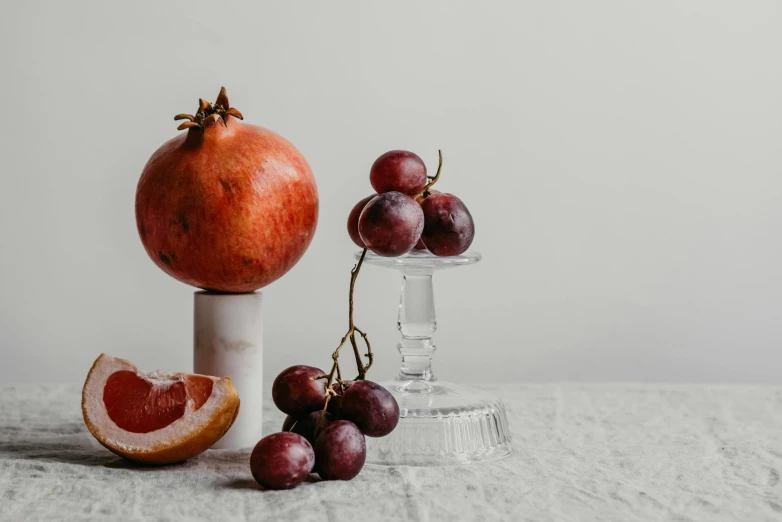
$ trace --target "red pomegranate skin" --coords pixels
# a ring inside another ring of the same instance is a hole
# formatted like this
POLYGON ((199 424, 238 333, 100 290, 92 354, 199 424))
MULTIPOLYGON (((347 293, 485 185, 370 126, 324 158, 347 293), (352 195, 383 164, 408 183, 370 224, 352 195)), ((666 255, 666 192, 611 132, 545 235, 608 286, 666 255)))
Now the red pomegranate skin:
POLYGON ((135 208, 138 232, 148 255, 163 271, 182 282, 206 290, 233 293, 251 292, 269 284, 288 272, 303 255, 312 240, 317 224, 319 202, 316 185, 311 169, 302 155, 291 143, 270 130, 243 123, 231 116, 226 116, 226 122, 210 122, 205 129, 192 128, 161 146, 151 157, 143 170, 137 189, 135 208))

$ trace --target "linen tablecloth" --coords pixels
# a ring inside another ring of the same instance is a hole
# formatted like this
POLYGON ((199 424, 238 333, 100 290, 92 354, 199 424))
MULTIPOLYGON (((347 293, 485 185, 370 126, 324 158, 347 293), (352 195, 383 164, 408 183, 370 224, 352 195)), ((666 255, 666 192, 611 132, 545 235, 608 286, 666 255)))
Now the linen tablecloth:
MULTIPOLYGON (((495 385, 482 387, 504 398, 513 435, 514 455, 494 464, 447 467, 366 467, 356 479, 348 482, 320 482, 315 478, 291 491, 262 491, 250 477, 248 452, 212 450, 183 464, 162 468, 138 467, 123 461, 97 444, 86 429, 81 418, 79 385, 0 385, 0 521, 35 520, 241 520, 375 522, 388 520, 425 521, 455 520, 482 521, 631 521, 635 520, 718 521, 781 521, 782 517, 782 387, 600 384, 495 385)), ((282 418, 267 400, 264 432, 278 431, 282 418)))

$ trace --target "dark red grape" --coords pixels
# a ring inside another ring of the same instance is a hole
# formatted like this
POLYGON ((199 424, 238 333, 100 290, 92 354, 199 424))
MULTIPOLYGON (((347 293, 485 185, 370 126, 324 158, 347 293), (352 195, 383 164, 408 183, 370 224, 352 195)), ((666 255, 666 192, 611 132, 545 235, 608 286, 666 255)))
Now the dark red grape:
POLYGON ((409 151, 394 150, 381 155, 372 165, 370 173, 370 182, 375 190, 379 193, 398 191, 412 196, 419 192, 427 184, 426 166, 419 156, 409 151))
POLYGON ((463 253, 469 248, 473 240, 475 231, 473 219, 468 209, 458 197, 445 193, 429 195, 421 204, 425 218, 425 222, 422 239, 429 251, 438 256, 455 256, 463 253))
POLYGON ((341 417, 354 423, 364 435, 374 437, 382 437, 392 432, 397 425, 400 417, 400 412, 398 404, 393 395, 380 385, 371 381, 361 380, 356 382, 345 391, 342 403, 341 417))
POLYGON ((305 480, 307 476, 313 469, 315 461, 314 451, 310 443, 299 434, 285 432, 272 434, 260 440, 253 450, 250 459, 250 466, 253 477, 259 484, 268 489, 290 489, 305 480))
MULTIPOLYGON (((331 414, 333 420, 339 419, 340 417, 342 400, 343 396, 343 392, 341 387, 339 383, 334 383, 332 388, 337 395, 330 398, 327 408, 327 412, 331 414)), ((348 380, 341 381, 348 387, 353 384, 354 381, 348 380)))
MULTIPOLYGON (((420 252, 424 252, 429 251, 421 238, 414 247, 412 251, 420 252)), ((424 199, 424 195, 419 195, 414 198, 419 204, 423 203, 424 199)), ((433 189, 429 189, 427 192, 427 196, 433 194, 440 193, 440 191, 433 189)))
POLYGON ((349 235, 353 242, 360 248, 365 248, 365 245, 359 234, 358 226, 358 222, 361 212, 369 201, 377 195, 373 194, 359 201, 353 208, 348 216, 347 227, 349 235))
MULTIPOLYGON (((310 443, 314 445, 317 423, 321 415, 321 411, 317 411, 301 417, 295 417, 288 415, 285 420, 282 427, 282 431, 287 431, 301 435, 307 439, 310 443)), ((331 415, 327 412, 324 418, 323 429, 330 423, 331 415)))
POLYGON ((320 433, 315 446, 315 471, 325 480, 349 480, 355 477, 363 467, 366 457, 366 444, 364 436, 355 424, 348 421, 340 420, 332 423, 320 433))
POLYGON ((421 237, 424 223, 422 207, 411 197, 399 192, 388 192, 374 197, 366 206, 359 216, 359 230, 361 238, 365 244, 371 251, 380 256, 393 257, 405 254, 413 248, 421 237))
POLYGON ((322 409, 325 402, 325 379, 316 379, 314 378, 325 374, 322 370, 310 366, 298 365, 286 369, 277 376, 272 387, 272 396, 274 404, 284 413, 297 417, 322 409))

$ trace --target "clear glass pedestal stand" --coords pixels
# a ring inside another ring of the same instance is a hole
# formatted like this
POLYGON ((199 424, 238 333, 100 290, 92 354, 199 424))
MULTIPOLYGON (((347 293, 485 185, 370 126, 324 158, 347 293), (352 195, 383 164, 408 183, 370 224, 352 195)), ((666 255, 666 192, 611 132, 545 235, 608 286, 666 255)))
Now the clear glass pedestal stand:
POLYGON ((400 373, 395 380, 381 383, 394 395, 399 404, 401 416, 398 426, 390 435, 382 438, 367 438, 367 462, 372 464, 391 465, 443 465, 490 461, 504 458, 512 453, 511 440, 505 409, 501 400, 486 392, 437 379, 432 370, 432 358, 436 348, 432 340, 436 327, 436 321, 432 277, 437 270, 474 264, 481 260, 481 255, 475 251, 452 257, 438 257, 428 253, 415 253, 393 258, 380 257, 368 251, 364 263, 401 270, 404 279, 399 308, 398 325, 402 338, 397 346, 402 358, 400 373))

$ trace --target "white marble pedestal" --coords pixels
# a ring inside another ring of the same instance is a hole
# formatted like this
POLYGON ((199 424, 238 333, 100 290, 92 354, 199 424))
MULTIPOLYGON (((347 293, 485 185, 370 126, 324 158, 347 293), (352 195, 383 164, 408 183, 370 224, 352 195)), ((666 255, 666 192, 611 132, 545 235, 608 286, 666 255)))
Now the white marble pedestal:
POLYGON ((262 296, 260 292, 245 294, 222 294, 200 291, 194 293, 194 373, 221 377, 229 376, 238 392, 241 401, 239 414, 234 424, 222 439, 215 444, 214 449, 240 449, 251 448, 260 440, 262 432, 263 359, 262 338, 262 296))

